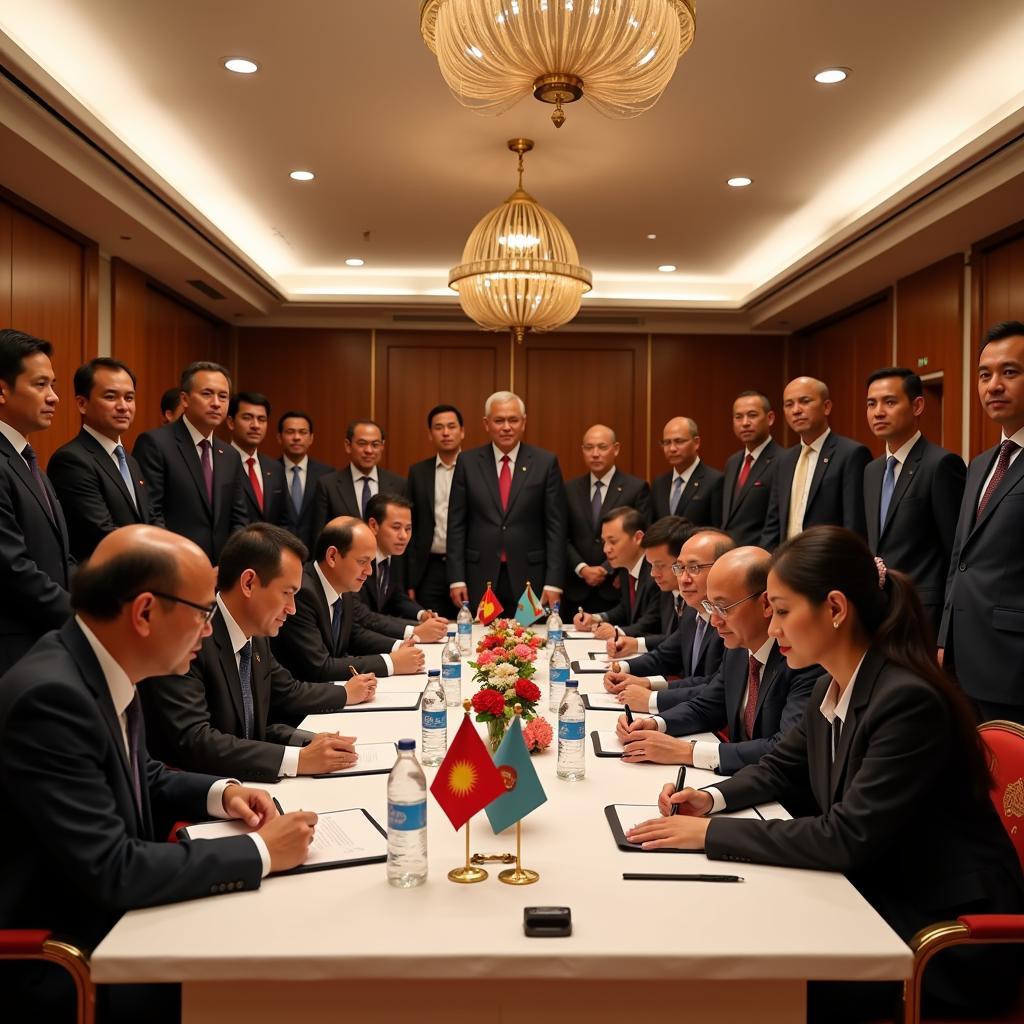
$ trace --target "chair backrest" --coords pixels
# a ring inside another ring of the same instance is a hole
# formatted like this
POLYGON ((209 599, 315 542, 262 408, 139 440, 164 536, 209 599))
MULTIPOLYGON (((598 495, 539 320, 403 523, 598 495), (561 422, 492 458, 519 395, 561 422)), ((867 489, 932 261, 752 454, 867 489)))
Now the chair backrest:
POLYGON ((1024 726, 1008 721, 990 721, 979 726, 979 732, 986 748, 993 784, 990 794, 995 808, 1015 847, 1019 858, 1024 867, 1024 726))

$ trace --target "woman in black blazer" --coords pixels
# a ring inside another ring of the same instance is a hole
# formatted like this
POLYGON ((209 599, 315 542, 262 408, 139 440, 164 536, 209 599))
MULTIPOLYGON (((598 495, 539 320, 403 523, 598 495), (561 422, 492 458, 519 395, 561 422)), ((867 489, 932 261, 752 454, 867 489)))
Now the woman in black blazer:
MULTIPOLYGON (((628 837, 648 848, 704 849, 709 858, 841 871, 904 940, 923 926, 969 913, 1018 913, 1024 910, 1024 878, 1015 852, 989 800, 990 777, 967 700, 940 670, 927 635, 922 607, 910 578, 887 569, 855 534, 837 527, 815 527, 796 536, 776 550, 766 592, 774 612, 770 631, 793 669, 818 662, 829 672, 815 685, 803 720, 764 758, 709 790, 663 788, 659 803, 663 817, 638 825, 628 837), (817 811, 791 820, 770 822, 708 817, 713 811, 739 809, 774 800, 817 811), (679 805, 680 815, 667 816, 672 804, 679 805)), ((1010 998, 1020 976, 1018 947, 991 946, 950 950, 937 956, 925 977, 925 997, 938 1007, 978 1010, 1010 998)), ((832 1004, 828 1019, 856 1019, 832 1004)))

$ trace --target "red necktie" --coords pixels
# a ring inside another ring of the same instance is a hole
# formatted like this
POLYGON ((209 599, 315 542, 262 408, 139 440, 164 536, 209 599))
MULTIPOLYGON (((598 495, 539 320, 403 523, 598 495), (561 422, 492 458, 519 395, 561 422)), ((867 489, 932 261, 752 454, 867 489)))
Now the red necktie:
POLYGON ((744 714, 744 730, 748 739, 753 739, 753 733, 760 677, 760 665, 754 655, 750 653, 748 668, 748 694, 744 714))
POLYGON ((980 519, 988 503, 1008 469, 1010 458, 1019 446, 1013 440, 1007 439, 1001 443, 995 470, 982 496, 977 510, 976 521, 980 519))
POLYGON ((636 581, 632 574, 628 574, 628 588, 630 613, 632 613, 635 607, 636 589, 636 581))
POLYGON ((501 469, 499 475, 499 494, 503 511, 507 511, 511 488, 511 480, 510 459, 508 455, 503 455, 501 459, 501 469))
POLYGON ((735 492, 739 492, 743 487, 747 480, 754 460, 752 454, 747 452, 736 483, 735 492))
POLYGON ((255 468, 255 458, 251 456, 245 460, 248 468, 248 477, 253 489, 258 507, 261 513, 264 511, 264 501, 260 478, 258 473, 255 468))

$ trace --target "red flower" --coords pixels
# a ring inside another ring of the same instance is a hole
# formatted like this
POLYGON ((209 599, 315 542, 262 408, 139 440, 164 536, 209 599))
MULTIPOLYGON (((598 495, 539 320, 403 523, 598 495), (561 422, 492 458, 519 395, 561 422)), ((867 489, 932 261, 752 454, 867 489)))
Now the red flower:
POLYGON ((488 713, 496 716, 503 715, 505 710, 505 700, 503 695, 496 690, 484 689, 477 692, 472 699, 472 706, 478 714, 488 713))
POLYGON ((521 678, 516 681, 515 691, 518 698, 531 702, 536 702, 541 697, 541 692, 538 686, 526 679, 521 678))

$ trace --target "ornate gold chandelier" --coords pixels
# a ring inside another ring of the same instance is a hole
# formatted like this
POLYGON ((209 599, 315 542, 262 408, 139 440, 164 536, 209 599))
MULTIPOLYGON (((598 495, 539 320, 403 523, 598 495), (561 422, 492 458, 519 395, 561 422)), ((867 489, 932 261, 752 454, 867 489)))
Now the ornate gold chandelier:
POLYGON ((579 310, 582 295, 592 287, 591 272, 579 265, 575 243, 563 223, 522 189, 523 155, 534 147, 532 140, 519 138, 508 141, 508 148, 518 154, 518 188, 501 204, 482 218, 468 238, 460 264, 449 272, 449 286, 458 292, 460 304, 467 315, 485 330, 511 330, 517 342, 522 342, 527 331, 552 331, 570 321, 579 310))
POLYGON ((420 29, 427 46, 436 54, 442 75, 460 103, 485 113, 502 113, 530 91, 540 101, 556 105, 551 119, 559 128, 566 118, 561 106, 585 97, 605 115, 620 118, 633 117, 653 107, 671 79, 678 60, 691 46, 695 34, 696 0, 422 0, 420 29))

